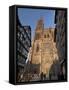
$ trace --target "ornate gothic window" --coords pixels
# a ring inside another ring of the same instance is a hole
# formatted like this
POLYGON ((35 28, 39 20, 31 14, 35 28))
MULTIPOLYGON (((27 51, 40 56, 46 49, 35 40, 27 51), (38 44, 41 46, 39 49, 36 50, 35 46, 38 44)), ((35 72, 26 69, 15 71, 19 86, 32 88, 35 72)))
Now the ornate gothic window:
POLYGON ((40 51, 39 50, 39 44, 37 44, 36 48, 36 52, 40 51))
POLYGON ((47 38, 49 38, 49 34, 47 34, 47 38))
POLYGON ((46 38, 46 35, 44 35, 44 38, 46 38))
POLYGON ((49 38, 49 34, 45 34, 47 35, 44 35, 44 38, 49 38))

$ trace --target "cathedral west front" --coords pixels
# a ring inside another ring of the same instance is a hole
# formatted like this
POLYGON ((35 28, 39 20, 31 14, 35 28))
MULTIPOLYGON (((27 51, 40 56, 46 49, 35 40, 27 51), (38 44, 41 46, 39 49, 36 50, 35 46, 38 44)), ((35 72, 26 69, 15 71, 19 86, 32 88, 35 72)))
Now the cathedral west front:
POLYGON ((58 61, 58 55, 55 41, 54 40, 55 36, 54 38, 54 28, 44 28, 44 23, 42 18, 38 20, 35 31, 34 39, 32 41, 31 54, 31 58, 30 62, 33 64, 37 64, 36 65, 40 64, 39 71, 39 75, 43 74, 46 75, 46 76, 48 79, 51 71, 52 64, 57 61, 58 61))

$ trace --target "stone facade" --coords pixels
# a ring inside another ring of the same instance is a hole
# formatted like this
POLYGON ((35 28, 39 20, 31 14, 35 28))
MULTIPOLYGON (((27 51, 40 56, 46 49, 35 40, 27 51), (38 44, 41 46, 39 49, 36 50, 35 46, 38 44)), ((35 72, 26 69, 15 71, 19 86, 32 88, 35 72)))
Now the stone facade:
POLYGON ((31 42, 33 42, 32 45, 31 60, 31 63, 34 64, 40 64, 40 72, 39 70, 40 74, 42 73, 46 75, 48 78, 49 76, 50 70, 52 65, 54 61, 58 60, 58 56, 56 47, 56 43, 54 41, 54 28, 44 28, 44 26, 43 19, 39 19, 41 20, 38 20, 35 32, 34 40, 31 42))

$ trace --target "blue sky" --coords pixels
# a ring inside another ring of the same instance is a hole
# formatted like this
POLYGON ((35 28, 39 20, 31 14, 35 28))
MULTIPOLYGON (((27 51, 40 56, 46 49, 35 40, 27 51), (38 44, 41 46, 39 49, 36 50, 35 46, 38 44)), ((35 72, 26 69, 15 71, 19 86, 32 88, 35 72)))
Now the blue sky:
POLYGON ((54 19, 55 11, 54 10, 50 10, 46 9, 48 10, 44 9, 34 9, 22 8, 18 8, 18 13, 19 19, 21 23, 23 26, 26 25, 30 25, 31 27, 32 33, 32 37, 34 35, 34 31, 36 27, 37 21, 42 17, 43 17, 44 23, 44 28, 55 27, 54 23, 54 19))

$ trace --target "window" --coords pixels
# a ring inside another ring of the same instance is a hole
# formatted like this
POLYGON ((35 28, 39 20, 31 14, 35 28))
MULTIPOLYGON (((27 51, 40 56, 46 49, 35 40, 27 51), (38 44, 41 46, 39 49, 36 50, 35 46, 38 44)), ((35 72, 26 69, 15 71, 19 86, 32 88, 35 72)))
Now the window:
POLYGON ((47 34, 47 38, 49 38, 49 34, 47 34))
POLYGON ((46 38, 46 35, 44 35, 44 38, 46 38))
POLYGON ((39 50, 39 45, 37 43, 36 52, 40 51, 39 50))
POLYGON ((20 40, 22 40, 22 33, 20 36, 20 40))
POLYGON ((44 34, 44 38, 49 38, 49 34, 45 35, 44 34))
POLYGON ((17 42, 17 47, 18 51, 20 48, 20 44, 21 43, 17 42))

